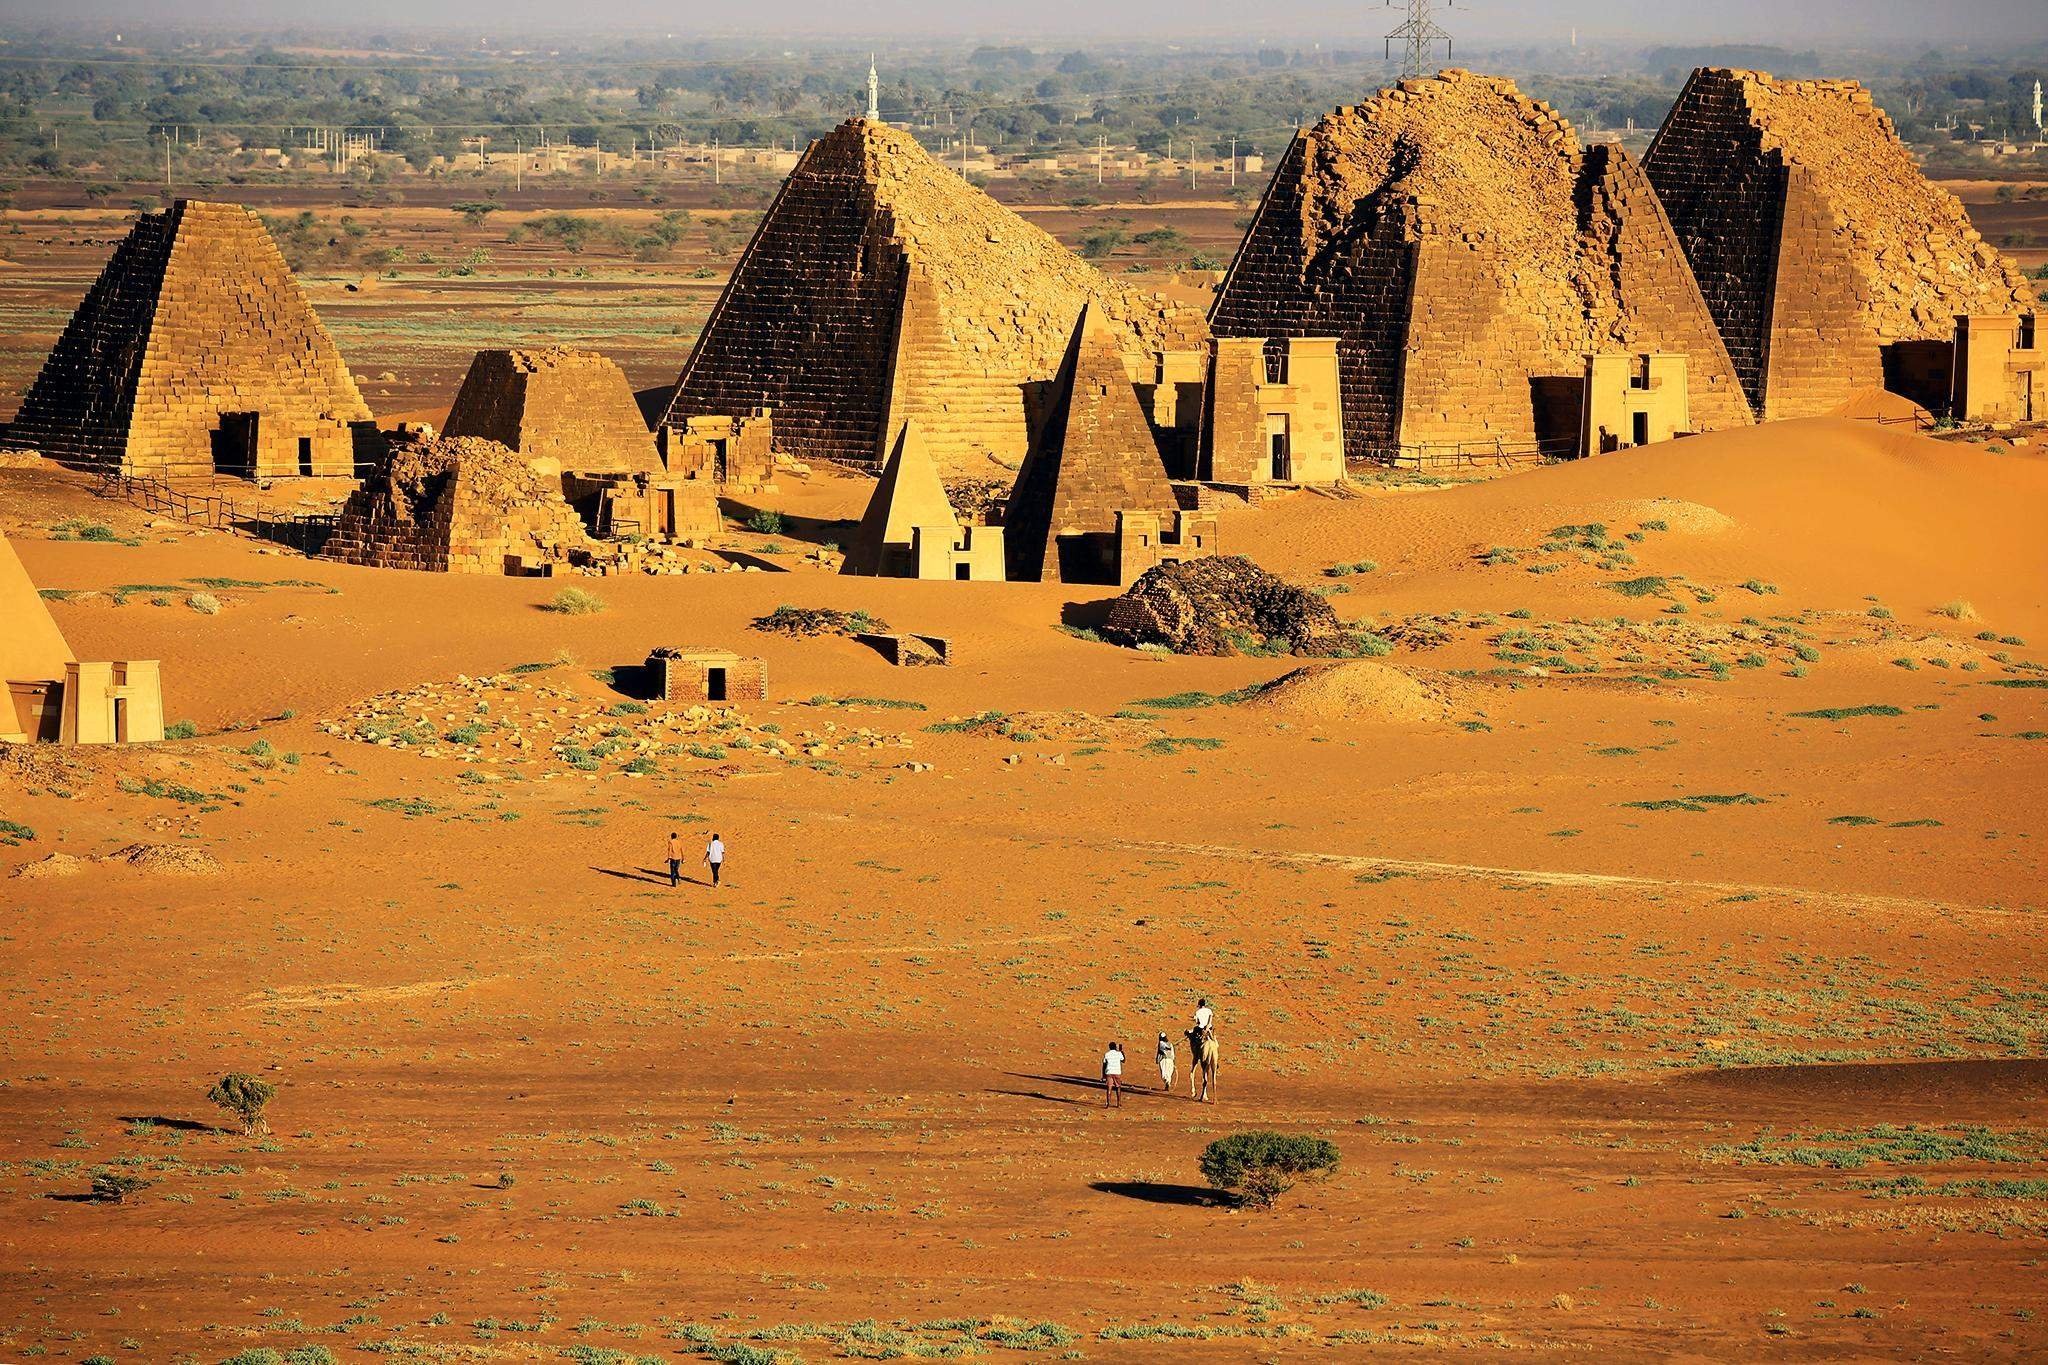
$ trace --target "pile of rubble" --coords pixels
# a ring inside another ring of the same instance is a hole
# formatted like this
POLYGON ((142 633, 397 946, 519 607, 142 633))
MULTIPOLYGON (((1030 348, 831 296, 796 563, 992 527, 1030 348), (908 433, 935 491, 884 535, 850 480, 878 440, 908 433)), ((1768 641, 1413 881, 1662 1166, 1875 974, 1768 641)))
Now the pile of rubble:
POLYGON ((596 694, 565 680, 549 681, 546 669, 434 683, 370 698, 339 716, 321 722, 322 732, 349 740, 487 767, 543 766, 547 778, 559 770, 656 774, 681 759, 733 770, 910 747, 907 735, 829 722, 787 733, 779 722, 752 718, 732 708, 643 702, 596 694))
POLYGON ((1348 634, 1330 604, 1321 596, 1278 578, 1243 556, 1219 556, 1157 566, 1144 574, 1121 596, 1114 600, 1099 633, 1110 642, 1133 647, 1156 646, 1181 654, 1227 655, 1243 652, 1275 652, 1314 655, 1342 652, 1348 634))
POLYGON ((749 625, 755 630, 798 638, 829 636, 848 636, 889 630, 887 623, 862 611, 849 612, 827 608, 803 608, 784 604, 767 615, 754 619, 749 625))
POLYGON ((530 458, 486 438, 409 435, 397 441, 369 479, 349 499, 323 551, 324 557, 369 566, 448 572, 500 573, 516 567, 589 560, 606 549, 590 539, 582 520, 563 495, 560 466, 554 460, 530 458))

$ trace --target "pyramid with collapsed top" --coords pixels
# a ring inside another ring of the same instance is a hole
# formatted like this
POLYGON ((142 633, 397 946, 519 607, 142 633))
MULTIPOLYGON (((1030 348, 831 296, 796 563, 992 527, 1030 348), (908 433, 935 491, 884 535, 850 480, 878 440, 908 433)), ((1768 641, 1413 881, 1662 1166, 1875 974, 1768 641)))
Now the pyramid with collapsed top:
POLYGON ((1337 336, 1347 457, 1387 459, 1447 445, 1567 453, 1577 447, 1580 385, 1588 353, 1663 352, 1685 356, 1695 428, 1747 425, 1751 418, 1733 368, 1667 221, 1639 168, 1615 145, 1583 149, 1571 127, 1546 106, 1523 97, 1511 81, 1452 70, 1433 78, 1406 81, 1356 108, 1339 108, 1296 137, 1274 177, 1212 307, 1210 321, 1218 337, 1337 336))
POLYGON ((1163 519, 1176 517, 1177 503, 1145 415, 1123 365, 1116 336, 1094 304, 1084 308, 1072 335, 1047 411, 1005 507, 1004 535, 1011 579, 1115 582, 1119 512, 1155 513, 1163 519))
POLYGON ((1708 68, 1694 72, 1645 156, 1644 167, 1678 233, 1754 407, 1766 419, 1825 415, 1883 382, 1933 407, 1947 406, 1948 380, 1941 347, 1953 341, 1957 315, 2026 313, 2033 309, 2019 269, 1979 237, 1958 200, 1926 180, 1888 118, 1854 81, 1780 81, 1764 73, 1708 68), (1933 348, 1930 357, 1915 364, 1916 342, 1933 348))
POLYGON ((372 417, 346 366, 260 220, 239 205, 178 200, 166 212, 143 215, 113 255, 49 355, 6 435, 7 446, 39 450, 53 458, 132 473, 354 474, 353 424, 372 417))
POLYGON ((1207 337, 1199 315, 1110 279, 934 160, 907 132, 854 118, 810 146, 762 220, 679 377, 663 423, 674 428, 691 416, 744 414, 772 407, 777 448, 794 456, 879 463, 903 421, 914 416, 942 473, 974 467, 990 454, 1014 463, 1030 444, 1022 388, 1056 372, 1074 319, 1085 303, 1096 303, 1133 373, 1159 351, 1193 349, 1207 337))
POLYGON ((556 459, 564 469, 590 473, 659 473, 663 469, 628 380, 617 364, 599 353, 560 348, 482 350, 478 352, 450 410, 443 434, 451 438, 471 436, 493 440, 527 457, 556 459))

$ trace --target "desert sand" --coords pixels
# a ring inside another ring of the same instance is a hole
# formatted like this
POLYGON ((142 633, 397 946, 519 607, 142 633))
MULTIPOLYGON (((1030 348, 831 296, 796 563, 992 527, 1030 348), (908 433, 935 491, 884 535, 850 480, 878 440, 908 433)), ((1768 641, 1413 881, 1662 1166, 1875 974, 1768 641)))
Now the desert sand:
POLYGON ((781 537, 735 536, 766 571, 583 581, 609 609, 577 617, 542 610, 563 583, 360 570, 161 522, 51 468, 0 469, 0 521, 82 656, 162 658, 168 711, 197 737, 129 750, 0 752, 0 898, 8 906, 0 1068, 0 1357, 215 1361, 269 1346, 287 1358, 825 1360, 923 1354, 1222 1361, 1496 1349, 1595 1359, 2026 1357, 2048 1349, 2041 1261, 2048 1137, 2041 790, 2048 744, 2048 468, 2037 443, 1949 442, 1863 421, 1820 420, 1714 435, 1459 486, 1365 485, 1225 512, 1223 542, 1376 627, 1392 651, 1357 663, 1157 656, 1087 639, 1109 589, 844 579, 801 560, 859 514, 869 483, 820 468, 763 501, 791 517, 781 537), (1258 1126, 1330 1137, 1343 1163, 1265 1213, 1229 1208, 1195 1172, 1210 1138, 1258 1126), (636 700, 629 670, 657 644, 711 644, 765 657, 773 700, 717 715, 636 700), (748 623, 782 604, 858 610, 953 641, 952 668, 895 669, 849 638, 768 635, 748 623), (1153 1036, 1179 1032, 1199 996, 1216 1004, 1223 1055, 1217 1104, 1149 1090, 1153 1036), (231 1069, 276 1083, 269 1137, 244 1137, 203 1094, 231 1069), (720 889, 692 857, 673 890, 660 860, 668 833, 731 849, 720 889), (1132 1054, 1126 1107, 1104 1111, 1096 1061, 1111 1038, 1132 1054), (91 1171, 112 1165, 154 1182, 119 1205, 83 1201, 91 1171), (115 540, 60 538, 75 518, 107 525, 115 540))

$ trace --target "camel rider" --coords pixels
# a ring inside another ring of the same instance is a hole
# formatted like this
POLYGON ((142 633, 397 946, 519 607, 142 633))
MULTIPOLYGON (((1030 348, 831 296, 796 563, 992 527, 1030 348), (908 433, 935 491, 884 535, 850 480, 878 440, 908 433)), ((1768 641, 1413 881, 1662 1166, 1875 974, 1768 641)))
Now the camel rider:
POLYGON ((1201 1047, 1213 1033, 1213 1012, 1205 998, 1199 1000, 1195 1011, 1190 1035, 1195 1049, 1198 1055, 1201 1047))

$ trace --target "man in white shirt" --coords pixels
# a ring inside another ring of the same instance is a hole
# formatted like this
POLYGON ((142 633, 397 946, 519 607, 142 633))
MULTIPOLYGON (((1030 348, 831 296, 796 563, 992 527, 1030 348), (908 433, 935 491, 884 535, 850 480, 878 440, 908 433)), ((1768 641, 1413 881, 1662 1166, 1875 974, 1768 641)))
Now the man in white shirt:
POLYGON ((1213 1013, 1206 999, 1200 999, 1194 1015, 1194 1029, 1200 1033, 1205 1034, 1212 1030, 1213 1020, 1213 1013))
POLYGON ((712 886, 717 887, 720 883, 721 868, 725 857, 725 847, 719 834, 713 833, 707 846, 705 857, 711 874, 712 886))
POLYGON ((1103 1057, 1102 1072, 1105 1088, 1105 1107, 1121 1107, 1121 1079, 1125 1055, 1119 1043, 1112 1041, 1103 1057))

